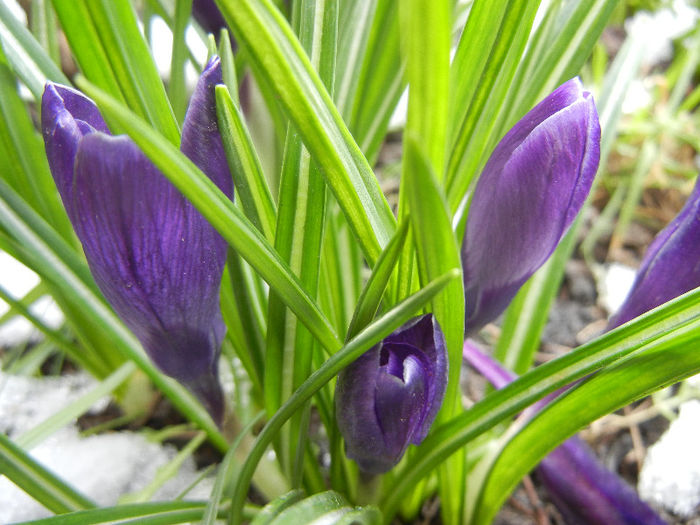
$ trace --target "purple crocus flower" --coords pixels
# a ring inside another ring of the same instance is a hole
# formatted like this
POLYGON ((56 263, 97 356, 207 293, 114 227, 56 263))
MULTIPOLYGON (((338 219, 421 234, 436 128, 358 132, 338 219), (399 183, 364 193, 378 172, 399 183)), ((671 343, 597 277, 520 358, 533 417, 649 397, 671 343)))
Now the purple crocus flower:
POLYGON ((700 178, 698 178, 694 189, 683 208, 668 226, 659 233, 647 250, 631 290, 619 311, 610 320, 608 329, 614 328, 672 299, 700 286, 700 178))
MULTIPOLYGON (((225 327, 220 315, 218 293, 226 256, 226 243, 201 215, 158 170, 128 136, 112 136, 96 105, 82 94, 66 86, 48 82, 42 100, 42 128, 49 165, 68 215, 81 242, 91 271, 99 288, 117 313, 138 338, 153 361, 167 374, 180 381, 196 394, 218 422, 223 414, 223 398, 217 375, 217 363, 225 327)), ((231 198, 233 190, 232 180, 225 157, 216 118, 214 86, 222 82, 219 58, 214 57, 205 68, 193 94, 183 127, 181 150, 231 198)))
POLYGON ((588 194, 599 163, 600 126, 592 95, 584 90, 579 79, 575 78, 563 84, 530 111, 509 131, 495 148, 478 181, 472 198, 461 250, 466 300, 466 333, 471 335, 502 313, 519 289, 552 253, 578 213, 588 194))
POLYGON ((346 444, 346 453, 365 473, 376 474, 386 472, 399 462, 409 444, 420 444, 425 438, 442 402, 447 383, 447 361, 445 341, 438 323, 430 313, 414 319, 397 330, 342 371, 338 378, 335 396, 337 422, 346 444))
POLYGON ((226 22, 216 4, 214 0, 193 0, 192 5, 192 14, 195 19, 206 32, 214 34, 215 37, 218 38, 220 30, 227 27, 226 22))
MULTIPOLYGON (((585 443, 575 435, 549 453, 540 463, 536 470, 537 475, 569 525, 666 525, 664 521, 645 503, 639 498, 635 490, 603 465, 585 443)), ((515 374, 505 369, 494 359, 484 354, 471 341, 465 341, 463 355, 466 360, 497 388, 502 388, 517 378, 515 374)), ((539 410, 547 403, 547 398, 534 406, 535 411, 539 410)))

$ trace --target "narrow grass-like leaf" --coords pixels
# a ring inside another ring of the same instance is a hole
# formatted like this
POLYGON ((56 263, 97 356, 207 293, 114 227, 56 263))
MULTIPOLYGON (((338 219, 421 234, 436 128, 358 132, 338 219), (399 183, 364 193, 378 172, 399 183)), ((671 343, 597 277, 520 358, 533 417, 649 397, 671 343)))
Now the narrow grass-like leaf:
POLYGON ((202 444, 206 438, 205 432, 197 432, 194 436, 185 446, 178 450, 177 454, 164 465, 160 466, 157 470, 155 476, 147 486, 138 492, 124 495, 119 499, 123 503, 136 503, 149 501, 163 485, 177 474, 185 460, 190 457, 202 444))
POLYGON ((483 81, 482 75, 489 61, 491 52, 499 36, 499 29, 511 0, 475 0, 472 5, 461 37, 458 44, 451 67, 449 99, 449 143, 452 144, 456 138, 460 123, 464 121, 475 93, 483 81))
POLYGON ((394 236, 382 253, 375 266, 360 296, 346 336, 346 341, 351 339, 374 319, 391 276, 407 238, 410 224, 408 218, 401 222, 394 236))
POLYGON ((339 5, 338 44, 337 48, 334 95, 334 100, 339 111, 347 123, 349 121, 360 72, 362 61, 365 55, 371 24, 376 10, 377 0, 340 0, 339 5))
POLYGON ((242 113, 239 107, 233 100, 229 91, 226 86, 220 85, 215 87, 220 132, 235 187, 247 217, 265 237, 270 243, 274 242, 275 235, 276 209, 256 151, 242 113))
POLYGON ((69 223, 61 204, 43 152, 44 146, 40 137, 35 128, 27 110, 17 91, 17 83, 6 62, 2 49, 0 47, 0 154, 5 161, 0 169, 0 177, 5 180, 31 204, 33 208, 47 220, 67 239, 72 235, 69 223))
POLYGON ((238 94, 239 85, 238 84, 238 78, 236 70, 236 65, 230 35, 228 29, 222 29, 220 34, 218 54, 221 60, 222 74, 223 80, 236 107, 240 106, 240 102, 238 94))
POLYGON ((37 41, 46 52, 49 57, 60 68, 61 62, 56 19, 51 0, 36 0, 32 5, 30 12, 31 19, 30 26, 37 41))
POLYGON ((341 347, 340 341, 314 301, 304 289, 289 268, 264 238, 223 193, 182 153, 132 112, 101 90, 83 79, 78 82, 99 105, 102 110, 127 131, 133 140, 170 181, 183 193, 222 236, 268 283, 283 299, 325 348, 330 350, 341 347))
POLYGON ((0 46, 4 51, 13 70, 34 95, 35 99, 40 100, 44 85, 47 79, 68 85, 69 81, 41 46, 26 28, 13 15, 6 3, 0 2, 0 46))
POLYGON ((185 39, 187 26, 189 22, 192 9, 192 0, 177 0, 175 3, 175 10, 174 23, 172 28, 173 40, 170 69, 170 75, 168 87, 168 93, 175 117, 179 124, 183 123, 187 106, 187 92, 185 80, 185 67, 187 63, 188 53, 188 47, 185 39))
POLYGON ((344 334, 349 324, 361 290, 361 272, 364 265, 359 248, 338 206, 329 197, 326 216, 326 231, 323 243, 323 251, 321 265, 321 279, 320 294, 324 312, 328 312, 336 329, 339 334, 344 334))
POLYGON ((501 135, 534 105, 560 84, 578 74, 606 26, 615 7, 619 4, 618 0, 595 0, 577 4, 574 10, 566 6, 559 8, 553 21, 559 26, 551 38, 542 38, 543 44, 529 49, 525 64, 526 68, 521 69, 514 80, 509 97, 510 101, 506 115, 502 119, 503 126, 498 135, 501 135))
POLYGON ((227 327, 227 337, 230 341, 256 393, 262 395, 262 388, 264 345, 264 333, 255 316, 251 294, 255 292, 242 284, 245 283, 242 266, 246 264, 234 251, 230 250, 222 279, 221 290, 221 309, 223 318, 227 327))
POLYGON ((269 420, 257 438, 248 458, 244 464, 232 492, 230 523, 237 525, 241 522, 242 516, 240 512, 244 503, 252 477, 258 463, 269 445, 286 421, 298 410, 318 391, 344 368, 367 350, 387 336, 394 330, 410 319, 419 309, 423 307, 450 282, 459 276, 459 270, 453 269, 430 283, 418 292, 401 302, 367 327, 343 347, 336 352, 315 371, 306 380, 269 420))
POLYGON ((118 99, 122 100, 134 111, 149 122, 174 144, 179 144, 180 132, 161 80, 147 45, 138 27, 136 16, 128 0, 53 0, 60 22, 81 69, 88 79, 118 99))
POLYGON ((328 184, 332 189, 369 263, 374 263, 395 229, 395 220, 369 165, 340 116, 321 80, 286 21, 268 0, 242 0, 235 3, 229 0, 217 0, 218 5, 238 39, 261 69, 267 84, 275 87, 280 101, 285 108, 313 158, 318 164, 328 184))
MULTIPOLYGON (((12 297, 4 287, 0 285, 0 298, 10 306, 11 310, 5 314, 17 315, 21 315, 31 323, 42 333, 46 336, 48 340, 59 348, 78 363, 85 362, 82 358, 83 349, 79 348, 76 344, 65 336, 61 331, 50 328, 39 318, 32 313, 23 301, 19 301, 12 297)), ((7 321, 4 314, 0 320, 0 325, 7 321)))
POLYGON ((488 524, 519 481, 549 452, 583 427, 601 417, 660 389, 700 372, 700 352, 688 350, 697 348, 700 338, 700 323, 697 319, 646 346, 642 349, 604 369, 562 396, 547 407, 510 440, 496 460, 480 498, 476 523, 488 524))
POLYGON ((0 472, 16 485, 26 492, 48 509, 56 513, 63 513, 95 507, 95 503, 71 487, 65 482, 46 469, 5 435, 0 432, 0 472))
POLYGON ((324 523, 332 524, 336 523, 337 518, 348 512, 351 508, 345 498, 337 492, 331 491, 327 491, 318 494, 314 494, 295 503, 285 508, 271 521, 271 525, 293 525, 303 522, 312 523, 315 521, 320 521, 324 523))
POLYGON ((405 496, 425 476, 444 460, 469 442, 497 424, 514 415, 542 397, 642 348, 678 331, 682 333, 688 323, 695 322, 700 316, 700 289, 688 293, 582 346, 570 353, 537 367, 506 387, 491 394, 465 412, 432 432, 421 446, 424 453, 413 457, 409 463, 397 473, 396 483, 383 499, 380 506, 388 518, 395 514, 405 496))
POLYGON ((390 119, 405 88, 404 69, 400 54, 398 0, 377 0, 377 5, 369 35, 366 52, 359 75, 353 103, 349 126, 362 150, 371 163, 375 161, 386 134, 390 119))
POLYGON ((109 394, 130 377, 136 369, 134 362, 127 362, 83 396, 62 409, 55 412, 48 418, 15 439, 16 444, 25 449, 31 449, 61 428, 67 425, 85 413, 98 401, 109 394))
MULTIPOLYGON (((92 525, 112 523, 136 523, 150 525, 167 525, 200 521, 206 508, 206 502, 194 502, 176 501, 174 502, 158 502, 120 505, 116 506, 78 512, 32 521, 31 524, 50 525, 92 525)), ((258 509, 251 505, 246 505, 242 512, 247 519, 253 518, 258 509)), ((225 512, 221 511, 219 519, 225 518, 225 512)))
MULTIPOLYGON (((279 194, 279 213, 276 232, 275 249, 290 266, 308 292, 315 297, 318 289, 321 246, 325 222, 326 186, 323 177, 311 158, 294 126, 289 125, 287 130, 279 194)), ((309 375, 313 353, 319 351, 309 331, 295 320, 274 292, 270 294, 265 369, 265 395, 267 412, 271 415, 309 375)), ((338 0, 313 1, 303 0, 293 5, 292 23, 299 36, 299 41, 309 56, 311 64, 330 93, 333 92, 337 30, 338 0)), ((300 486, 303 456, 305 448, 303 441, 308 425, 308 410, 294 415, 279 436, 280 461, 294 487, 300 486)))
MULTIPOLYGON (((243 440, 264 416, 264 412, 261 411, 242 429, 232 444, 218 467, 218 472, 206 508, 202 521, 202 525, 215 525, 220 511, 222 498, 226 484, 235 478, 237 468, 239 467, 235 456, 243 440)), ((264 509, 255 517, 257 521, 264 509)))
POLYGON ((420 145, 421 150, 437 179, 442 180, 445 150, 448 102, 450 85, 451 4, 450 0, 411 0, 402 3, 400 8, 402 45, 406 58, 406 75, 409 85, 408 115, 405 132, 420 145))
MULTIPOLYGON (((453 212, 457 210, 478 170, 486 161, 486 155, 494 145, 493 137, 500 128, 498 119, 494 117, 503 106, 529 35, 532 24, 539 4, 539 0, 510 0, 502 19, 497 39, 493 42, 488 61, 483 67, 483 73, 478 77, 478 86, 472 97, 469 107, 463 119, 454 124, 455 133, 447 164, 445 180, 449 205, 453 212)), ((469 45, 471 34, 465 31, 462 35, 460 45, 469 45)), ((467 27, 479 32, 483 28, 471 26, 467 21, 467 27)), ((453 70, 453 75, 466 74, 462 71, 453 70)))
MULTIPOLYGON (((406 198, 409 204, 413 234, 421 283, 426 283, 451 268, 461 268, 461 260, 450 217, 444 197, 426 156, 422 154, 417 143, 409 136, 404 141, 404 170, 406 198)), ((444 422, 458 413, 461 398, 459 381, 462 357, 462 345, 464 338, 465 300, 463 282, 461 278, 449 284, 442 293, 436 296, 431 305, 431 309, 444 334, 448 353, 448 383, 443 404, 436 421, 444 422)), ((463 458, 458 456, 440 469, 440 490, 442 505, 441 513, 446 522, 456 523, 460 520, 463 495, 463 484, 465 479, 463 458)))
MULTIPOLYGON (((358 508, 352 507, 342 495, 334 491, 327 491, 311 495, 306 498, 289 504, 298 494, 290 493, 291 497, 283 496, 283 508, 278 508, 278 514, 272 519, 268 521, 261 521, 260 524, 281 525, 296 525, 300 523, 315 523, 331 525, 379 525, 381 521, 381 516, 377 509, 372 507, 358 508)), ((253 525, 259 525, 256 519, 253 525)))

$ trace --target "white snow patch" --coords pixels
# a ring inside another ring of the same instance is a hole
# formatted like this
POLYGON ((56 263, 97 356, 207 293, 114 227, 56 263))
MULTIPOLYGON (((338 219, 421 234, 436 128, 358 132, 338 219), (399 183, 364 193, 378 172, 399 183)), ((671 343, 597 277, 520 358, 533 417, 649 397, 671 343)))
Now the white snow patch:
MULTIPOLYGON (((0 276, 2 276, 2 285, 9 294, 16 298, 20 299, 39 283, 39 278, 37 274, 4 252, 0 252, 0 276)), ((20 344, 28 340, 38 340, 42 337, 40 333, 29 321, 18 315, 10 321, 0 326, 0 346, 12 346, 20 344)), ((59 328, 64 320, 63 314, 53 300, 45 295, 28 308, 31 313, 40 319, 50 328, 59 328)), ((9 305, 0 299, 0 316, 9 310, 9 305)))
POLYGON ((657 443, 650 448, 639 478, 638 488, 642 498, 662 506, 678 515, 685 517, 691 516, 700 504, 700 449, 697 445, 700 441, 700 400, 691 400, 681 405, 678 419, 672 422, 669 428, 657 443))
POLYGON ((621 307, 632 287, 636 273, 636 270, 628 266, 614 262, 604 267, 602 273, 602 279, 598 279, 598 291, 600 304, 612 315, 621 307))
MULTIPOLYGON (((131 432, 117 432, 81 437, 76 427, 71 424, 52 435, 29 451, 34 458, 80 492, 102 506, 116 504, 121 496, 141 491, 150 484, 159 469, 171 461, 178 452, 173 446, 149 442, 143 434, 131 432)), ((62 408, 83 395, 95 385, 95 381, 84 374, 39 379, 0 374, 0 430, 12 438, 16 438, 62 408)), ((37 519, 53 515, 6 478, 0 476, 0 523, 5 523, 37 519)), ((172 500, 197 479, 198 475, 193 459, 188 457, 177 475, 157 491, 153 500, 172 500)), ((208 498, 213 482, 211 478, 203 479, 187 497, 202 500, 208 498)))

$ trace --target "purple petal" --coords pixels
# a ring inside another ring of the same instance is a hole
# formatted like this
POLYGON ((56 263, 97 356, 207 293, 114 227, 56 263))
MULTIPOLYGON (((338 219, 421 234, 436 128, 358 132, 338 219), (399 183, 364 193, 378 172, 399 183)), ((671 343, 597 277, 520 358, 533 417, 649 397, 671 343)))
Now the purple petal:
POLYGON ((81 93, 71 88, 50 82, 47 82, 43 96, 41 113, 42 129, 48 161, 58 189, 68 212, 72 220, 72 210, 67 200, 73 180, 73 172, 78 145, 83 136, 98 131, 105 133, 109 133, 108 129, 95 104, 81 93))
POLYGON ((221 29, 227 27, 226 23, 214 0, 193 0, 192 5, 192 13, 195 19, 206 32, 213 33, 217 38, 221 29))
POLYGON ((380 347, 375 346, 342 371, 338 377, 335 394, 336 413, 338 426, 345 440, 347 456, 357 462, 362 470, 369 472, 380 472, 390 469, 393 465, 393 457, 386 458, 387 454, 383 433, 376 416, 375 405, 375 396, 377 377, 380 372, 380 347))
MULTIPOLYGON (((385 455, 392 465, 398 463, 412 439, 414 434, 421 424, 423 416, 423 408, 425 404, 425 395, 427 387, 424 366, 419 357, 408 355, 403 361, 403 377, 399 378, 387 373, 380 373, 377 378, 375 405, 376 417, 383 436, 386 450, 385 455)), ((382 468, 379 472, 387 470, 382 468)))
MULTIPOLYGON (((42 101, 42 125, 49 165, 72 223, 81 242, 96 282, 114 309, 139 339, 155 363, 166 373, 182 382, 201 399, 214 418, 220 420, 223 413, 223 398, 217 376, 217 361, 225 329, 219 309, 218 293, 226 255, 226 243, 201 215, 154 166, 127 136, 112 137, 94 103, 75 90, 48 83, 42 101)), ((216 56, 207 66, 198 83, 185 119, 181 149, 230 197, 234 191, 218 129, 214 88, 221 80, 220 62, 216 56)))
MULTIPOLYGON (((83 137, 78 148, 72 198, 76 218, 74 226, 97 284, 115 310, 139 339, 153 360, 164 372, 189 386, 207 390, 202 385, 208 382, 216 384, 216 368, 221 336, 218 292, 225 259, 225 247, 220 237, 194 208, 155 167, 128 137, 112 137, 99 132, 83 137)), ((211 405, 222 407, 218 385, 208 401, 211 405)))
POLYGON ((540 464, 537 469, 537 476, 547 488, 558 509, 563 513, 567 524, 576 525, 666 525, 664 521, 645 503, 639 499, 637 493, 618 476, 603 466, 584 442, 579 437, 572 437, 549 454, 540 464))
POLYGON ((642 262, 631 291, 619 311, 610 321, 608 329, 614 328, 674 298, 700 286, 700 177, 692 193, 683 208, 670 224, 660 232, 649 247, 642 262))
POLYGON ((218 126, 216 107, 215 86, 223 83, 220 60, 218 56, 214 56, 207 65, 202 73, 191 98, 184 122, 180 149, 187 156, 215 183, 224 194, 231 198, 233 194, 233 184, 218 126))
POLYGON ((420 350, 426 376, 427 389, 421 423, 417 429, 412 439, 413 444, 420 444, 425 438, 441 406, 447 384, 448 371, 446 343, 441 328, 433 315, 429 314, 415 318, 401 327, 385 339, 384 345, 403 343, 408 344, 420 350))
POLYGON ((419 444, 425 437, 441 404, 447 381, 447 363, 444 337, 432 315, 426 315, 404 325, 341 372, 338 379, 335 397, 338 426, 345 439, 347 456, 356 461, 363 471, 374 473, 385 472, 399 462, 409 444, 419 444))
POLYGON ((467 305, 466 326, 469 335, 501 314, 519 289, 552 253, 579 211, 590 189, 599 161, 600 128, 592 95, 584 91, 578 78, 564 84, 539 104, 510 130, 494 150, 479 179, 471 203, 462 249, 465 291, 467 305))

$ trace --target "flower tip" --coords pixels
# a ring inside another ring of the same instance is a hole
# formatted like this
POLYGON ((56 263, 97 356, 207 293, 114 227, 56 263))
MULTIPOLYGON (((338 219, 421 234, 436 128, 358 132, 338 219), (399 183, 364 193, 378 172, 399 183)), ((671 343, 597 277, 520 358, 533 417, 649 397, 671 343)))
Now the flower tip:
POLYGON ((198 85, 206 86, 206 89, 213 89, 215 85, 223 84, 223 78, 221 66, 221 61, 219 55, 213 55, 209 60, 204 68, 200 77, 198 85))

